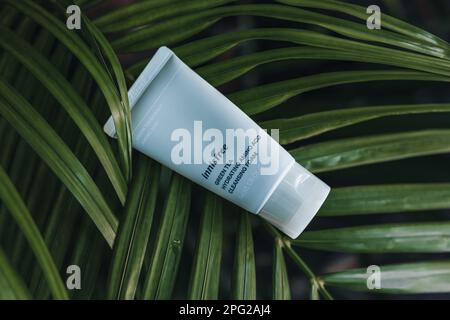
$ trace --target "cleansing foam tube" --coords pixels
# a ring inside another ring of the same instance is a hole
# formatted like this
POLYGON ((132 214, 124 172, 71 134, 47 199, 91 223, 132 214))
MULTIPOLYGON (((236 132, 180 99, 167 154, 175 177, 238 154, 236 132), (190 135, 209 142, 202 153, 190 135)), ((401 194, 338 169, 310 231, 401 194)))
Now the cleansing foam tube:
MULTIPOLYGON (((172 51, 162 46, 156 53, 128 92, 132 116, 133 147, 192 181, 245 209, 264 218, 292 238, 298 237, 320 208, 330 191, 328 186, 296 162, 292 156, 276 142, 274 138, 261 128, 234 104, 181 61, 172 51)), ((108 135, 115 137, 116 131, 111 117, 103 128, 108 135)))

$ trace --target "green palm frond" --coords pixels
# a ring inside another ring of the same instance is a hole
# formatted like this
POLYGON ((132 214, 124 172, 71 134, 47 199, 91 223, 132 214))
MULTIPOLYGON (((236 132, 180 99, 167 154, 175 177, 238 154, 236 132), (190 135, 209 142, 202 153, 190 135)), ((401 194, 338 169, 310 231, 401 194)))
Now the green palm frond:
POLYGON ((109 6, 102 0, 76 0, 82 9, 82 31, 68 30, 65 25, 67 1, 5 0, 0 5, 0 142, 0 299, 95 299, 167 299, 171 298, 212 299, 298 298, 296 279, 304 275, 310 285, 306 291, 311 299, 332 299, 349 290, 371 293, 396 294, 450 293, 449 262, 440 257, 449 253, 450 175, 444 171, 450 150, 448 120, 450 105, 440 98, 416 101, 409 87, 419 86, 438 90, 450 80, 450 45, 432 33, 383 13, 382 30, 366 29, 367 8, 340 0, 279 0, 271 3, 256 1, 246 4, 232 0, 162 0, 140 1, 98 14, 95 8, 109 6), (265 129, 280 129, 280 141, 301 165, 329 180, 333 191, 312 226, 296 240, 289 239, 273 227, 204 190, 132 149, 131 118, 127 90, 148 62, 154 50, 163 45, 172 46, 176 54, 214 86, 224 88, 228 97, 265 129), (385 253, 395 253, 407 263, 381 263, 381 289, 372 290, 367 287, 369 257, 386 257, 385 253), (321 251, 352 255, 357 262, 345 270, 322 267, 321 251), (83 275, 82 290, 68 292, 64 283, 67 265, 80 265, 83 275), (106 119, 112 115, 118 140, 108 139, 101 129, 106 119), (371 88, 383 87, 382 97, 373 103, 371 88), (244 16, 254 23, 234 27, 244 16), (344 90, 355 89, 350 100, 344 90))

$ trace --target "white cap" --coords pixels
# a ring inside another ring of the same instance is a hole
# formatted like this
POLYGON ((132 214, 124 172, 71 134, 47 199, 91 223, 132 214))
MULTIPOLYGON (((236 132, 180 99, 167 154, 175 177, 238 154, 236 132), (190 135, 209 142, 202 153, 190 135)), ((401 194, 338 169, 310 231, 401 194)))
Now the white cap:
POLYGON ((263 207, 259 215, 268 221, 290 237, 294 239, 298 237, 316 214, 330 192, 330 187, 297 163, 294 164, 274 191, 263 207))

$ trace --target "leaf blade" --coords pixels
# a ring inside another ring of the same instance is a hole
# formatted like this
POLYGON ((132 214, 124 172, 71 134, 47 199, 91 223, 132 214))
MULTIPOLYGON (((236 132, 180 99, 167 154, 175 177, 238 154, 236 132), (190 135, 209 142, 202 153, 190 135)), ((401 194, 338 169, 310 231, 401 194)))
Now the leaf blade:
POLYGON ((68 299, 68 294, 50 253, 33 219, 21 197, 8 177, 2 166, 0 166, 0 197, 5 205, 8 209, 24 234, 33 250, 34 254, 46 277, 49 286, 55 299, 68 299))
POLYGON ((155 1, 133 3, 122 7, 114 11, 104 15, 97 19, 95 23, 102 31, 107 33, 120 31, 145 25, 173 17, 180 17, 186 14, 203 10, 208 8, 215 7, 232 2, 237 0, 193 0, 186 2, 187 1, 171 0, 167 0, 163 3, 153 2, 155 1))
POLYGON ((55 36, 60 41, 75 55, 91 74, 101 89, 111 111, 117 134, 124 176, 129 177, 131 173, 131 161, 132 139, 130 134, 131 130, 130 115, 130 109, 125 106, 118 95, 115 85, 107 72, 96 58, 87 45, 73 32, 67 32, 66 26, 39 5, 28 0, 18 1, 13 1, 7 0, 8 4, 12 6, 31 18, 55 36))
POLYGON ((319 212, 319 216, 338 216, 368 214, 390 213, 445 209, 450 208, 450 184, 446 183, 425 183, 423 184, 405 184, 357 186, 337 188, 332 189, 328 198, 324 205, 319 212))
POLYGON ((207 193, 204 204, 200 229, 190 282, 188 293, 188 298, 195 300, 203 300, 218 299, 222 252, 223 232, 222 216, 223 212, 221 199, 211 193, 207 193))
POLYGON ((274 249, 273 270, 272 281, 273 287, 273 291, 272 298, 275 300, 290 300, 291 297, 288 274, 287 272, 286 265, 283 253, 283 247, 282 240, 278 239, 275 239, 274 249))
POLYGON ((428 253, 445 252, 450 252, 450 242, 448 241, 450 234, 450 222, 428 222, 426 223, 406 223, 374 225, 340 228, 305 232, 296 240, 291 243, 294 245, 319 250, 345 252, 368 253, 397 253, 420 252, 428 253))
POLYGON ((331 46, 328 46, 332 48, 324 48, 296 47, 276 49, 259 52, 225 60, 199 68, 196 71, 213 85, 217 86, 228 82, 240 76, 261 65, 279 61, 299 59, 325 60, 348 61, 374 63, 436 74, 450 76, 450 68, 442 66, 440 61, 415 54, 411 54, 396 50, 388 49, 384 49, 385 52, 380 52, 382 48, 377 48, 376 53, 369 50, 363 50, 353 46, 352 51, 342 50, 346 47, 337 50, 331 46))
POLYGON ((379 30, 375 33, 360 24, 354 22, 284 5, 268 4, 250 4, 246 5, 226 6, 203 11, 203 12, 166 21, 150 28, 143 28, 130 35, 117 39, 113 44, 117 50, 128 52, 137 52, 151 49, 158 45, 160 41, 169 44, 182 40, 226 17, 243 15, 258 16, 309 24, 322 27, 342 35, 360 40, 373 41, 414 51, 424 53, 441 58, 449 56, 448 47, 440 44, 434 44, 423 42, 418 42, 406 36, 386 30, 379 30), (180 33, 176 34, 175 29, 183 30, 189 27, 193 29, 198 28, 196 32, 192 30, 188 33, 180 33), (156 44, 147 40, 162 33, 166 36, 156 41, 156 44))
MULTIPOLYGON (((297 6, 320 9, 331 10, 351 15, 366 21, 367 18, 367 8, 365 7, 345 2, 333 0, 326 0, 318 2, 311 0, 277 0, 277 2, 297 6)), ((383 27, 387 28, 410 37, 424 42, 442 46, 448 46, 447 42, 432 34, 422 29, 383 13, 383 27)))
POLYGON ((289 151, 297 161, 313 172, 324 172, 364 165, 389 161, 404 159, 413 157, 448 153, 450 149, 448 142, 450 138, 450 130, 423 130, 425 131, 394 133, 396 134, 385 134, 353 138, 349 138, 315 144, 289 151))
POLYGON ((398 70, 368 70, 364 71, 346 71, 325 73, 272 83, 233 93, 228 97, 239 106, 245 112, 250 115, 261 113, 281 104, 294 96, 307 92, 327 87, 345 84, 366 82, 399 80, 408 81, 435 81, 450 82, 449 78, 442 76, 434 75, 421 72, 398 70))
POLYGON ((240 218, 236 243, 236 250, 234 260, 232 284, 232 299, 241 300, 256 300, 256 274, 255 257, 252 232, 250 221, 250 213, 244 212, 240 212, 240 218))
POLYGON ((130 190, 130 194, 127 199, 124 211, 123 219, 119 227, 117 238, 113 250, 113 256, 110 271, 108 285, 108 299, 134 299, 143 263, 152 224, 158 191, 159 171, 159 165, 139 154, 135 171, 130 190))
POLYGON ((381 289, 370 290, 367 285, 367 280, 368 274, 366 269, 354 269, 322 276, 321 278, 327 286, 339 287, 359 291, 369 291, 375 293, 404 294, 431 293, 441 293, 450 291, 450 283, 449 279, 450 261, 432 261, 428 262, 424 262, 388 265, 380 267, 381 275, 381 289))
POLYGON ((110 246, 112 246, 118 225, 117 220, 99 190, 86 170, 83 166, 61 139, 41 116, 25 99, 6 83, 0 80, 0 90, 1 94, 0 105, 0 112, 16 130, 42 158, 63 182, 77 199, 92 219, 110 246))
POLYGON ((191 186, 189 181, 175 173, 174 172, 166 201, 162 219, 161 219, 156 241, 152 256, 151 263, 144 285, 143 299, 168 299, 171 297, 173 288, 178 270, 185 234, 189 213, 191 186))
POLYGON ((416 105, 397 105, 379 106, 339 109, 321 112, 307 114, 299 117, 283 119, 277 119, 266 121, 260 124, 264 128, 278 128, 280 131, 280 144, 288 144, 297 141, 315 136, 337 129, 371 120, 392 116, 396 116, 413 114, 450 112, 450 104, 418 104, 416 105))
POLYGON ((23 281, 20 277, 16 272, 13 267, 8 260, 4 251, 0 247, 0 300, 26 300, 31 299, 31 295, 28 290, 23 281))
POLYGON ((112 149, 94 115, 85 102, 73 88, 71 84, 66 80, 54 66, 30 45, 23 41, 7 28, 0 27, 0 45, 13 55, 40 80, 57 100, 62 105, 84 135, 101 162, 111 181, 116 191, 119 198, 122 202, 125 200, 127 189, 126 183, 118 164, 115 159, 112 149))

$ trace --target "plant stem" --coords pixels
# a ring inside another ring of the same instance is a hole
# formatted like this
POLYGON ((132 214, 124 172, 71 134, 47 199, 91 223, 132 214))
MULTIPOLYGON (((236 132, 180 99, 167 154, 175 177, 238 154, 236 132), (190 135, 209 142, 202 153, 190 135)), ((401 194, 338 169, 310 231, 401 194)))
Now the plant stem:
POLYGON ((329 300, 333 300, 333 298, 329 291, 325 288, 324 284, 314 273, 304 261, 291 246, 290 240, 286 239, 284 241, 284 247, 287 253, 305 274, 309 279, 314 286, 315 283, 318 289, 324 297, 325 299, 329 300))
POLYGON ((283 236, 278 230, 268 223, 264 222, 263 224, 267 230, 275 239, 275 240, 279 239, 283 244, 283 248, 308 278, 312 285, 316 285, 319 291, 323 295, 325 299, 329 300, 333 300, 333 298, 329 291, 325 288, 324 284, 314 273, 305 262, 291 246, 291 240, 283 236))

